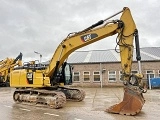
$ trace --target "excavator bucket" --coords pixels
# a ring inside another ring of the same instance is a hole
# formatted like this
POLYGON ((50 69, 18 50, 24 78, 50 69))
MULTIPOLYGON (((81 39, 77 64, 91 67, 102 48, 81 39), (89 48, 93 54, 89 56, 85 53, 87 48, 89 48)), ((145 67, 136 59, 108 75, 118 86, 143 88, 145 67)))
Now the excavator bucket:
POLYGON ((135 86, 130 87, 132 86, 127 87, 129 86, 125 86, 124 91, 124 96, 123 101, 118 104, 116 104, 110 107, 106 110, 106 112, 118 114, 127 115, 134 115, 138 114, 141 110, 145 102, 142 92, 143 91, 139 88, 135 86))

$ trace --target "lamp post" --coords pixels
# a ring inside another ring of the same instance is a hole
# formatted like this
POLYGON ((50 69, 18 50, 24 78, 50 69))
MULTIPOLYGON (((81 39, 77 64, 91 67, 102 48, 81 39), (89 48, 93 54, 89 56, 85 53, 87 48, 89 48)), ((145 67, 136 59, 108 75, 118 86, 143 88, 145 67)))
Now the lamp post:
POLYGON ((42 54, 41 53, 35 51, 33 52, 40 55, 40 62, 41 64, 42 54))

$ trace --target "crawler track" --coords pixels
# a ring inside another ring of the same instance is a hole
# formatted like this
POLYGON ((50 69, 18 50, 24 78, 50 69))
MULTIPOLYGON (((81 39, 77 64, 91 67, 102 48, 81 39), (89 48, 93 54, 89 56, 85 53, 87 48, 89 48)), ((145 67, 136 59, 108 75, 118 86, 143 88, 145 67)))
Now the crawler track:
POLYGON ((45 104, 49 106, 51 108, 56 108, 54 109, 61 108, 65 105, 66 101, 66 97, 64 93, 60 91, 51 91, 47 90, 31 89, 19 89, 15 91, 13 95, 13 98, 15 102, 26 102, 36 104, 45 104))
POLYGON ((67 100, 74 101, 79 101, 77 102, 84 100, 85 96, 86 95, 84 90, 73 88, 61 87, 60 86, 58 90, 62 91, 65 95, 67 100))
POLYGON ((66 100, 75 101, 82 101, 85 97, 85 92, 82 90, 77 89, 73 88, 59 87, 56 89, 35 89, 29 88, 21 89, 16 89, 13 95, 13 99, 15 102, 22 103, 29 103, 34 105, 36 104, 40 104, 47 105, 51 108, 52 108, 56 109, 61 108, 65 105, 66 101, 66 100))

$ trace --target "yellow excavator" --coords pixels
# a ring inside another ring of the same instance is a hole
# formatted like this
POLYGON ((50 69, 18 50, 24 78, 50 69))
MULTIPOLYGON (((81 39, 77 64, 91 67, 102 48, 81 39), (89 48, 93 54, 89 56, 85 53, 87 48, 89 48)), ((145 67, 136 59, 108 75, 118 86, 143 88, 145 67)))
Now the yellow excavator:
POLYGON ((13 58, 8 58, 8 57, 5 59, 0 61, 0 86, 9 86, 10 84, 9 85, 10 79, 10 73, 14 68, 14 67, 18 66, 22 66, 22 53, 20 53, 15 59, 13 58))
POLYGON ((135 115, 140 112, 145 102, 143 94, 146 91, 142 85, 142 80, 143 76, 141 72, 141 62, 140 64, 141 59, 139 46, 139 42, 138 31, 137 29, 129 8, 125 7, 121 11, 109 17, 104 20, 100 20, 100 21, 81 31, 68 34, 68 36, 60 43, 52 57, 48 66, 43 66, 40 64, 28 64, 20 68, 18 68, 11 72, 10 85, 11 87, 15 87, 16 89, 13 95, 14 102, 24 103, 26 102, 32 104, 32 103, 37 104, 45 104, 53 108, 60 108, 64 106, 67 100, 78 101, 82 101, 85 97, 85 92, 80 89, 74 88, 67 86, 72 83, 72 67, 66 62, 69 55, 76 50, 80 48, 90 44, 107 37, 117 34, 116 45, 119 46, 118 52, 120 53, 124 88, 124 97, 122 101, 118 104, 116 104, 108 108, 106 111, 110 113, 114 113, 126 115, 135 115), (134 46, 133 41, 135 37, 135 44, 136 48, 137 58, 139 69, 139 73, 135 75, 131 74, 132 61, 134 46), (121 13, 122 13, 120 19, 116 20, 109 20, 113 17, 121 13))

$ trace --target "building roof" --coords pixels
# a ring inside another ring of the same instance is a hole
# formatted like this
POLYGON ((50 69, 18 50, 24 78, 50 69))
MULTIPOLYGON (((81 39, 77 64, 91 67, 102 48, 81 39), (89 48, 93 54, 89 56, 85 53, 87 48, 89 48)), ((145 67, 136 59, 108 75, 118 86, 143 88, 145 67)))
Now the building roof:
MULTIPOLYGON (((91 63, 108 62, 120 62, 120 57, 119 53, 118 53, 113 49, 109 49, 107 50, 99 50, 83 51, 76 51, 72 53, 69 57, 67 61, 69 63, 91 63)), ((141 60, 144 61, 155 61, 160 60, 160 47, 144 47, 146 48, 142 48, 140 49, 141 55, 141 60)), ((136 61, 136 51, 134 48, 133 61, 136 61)))

